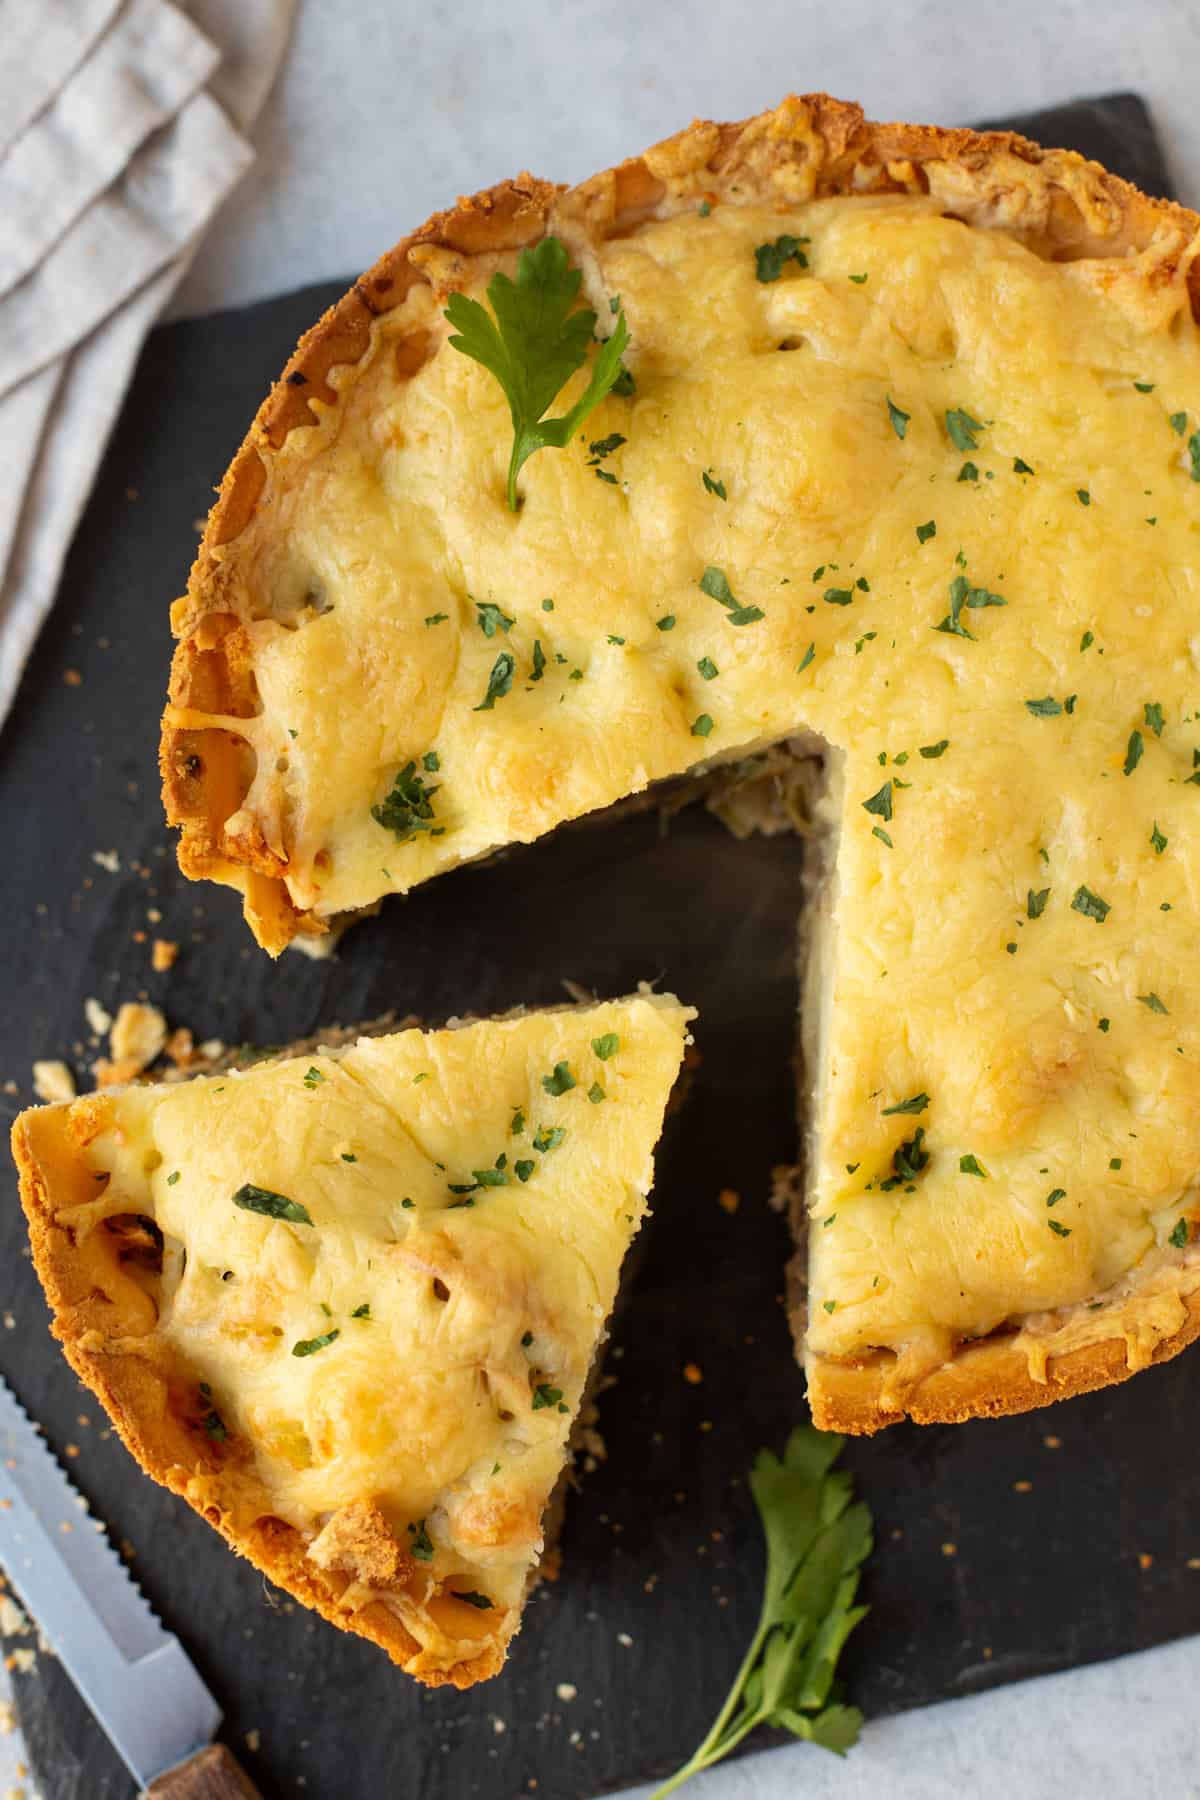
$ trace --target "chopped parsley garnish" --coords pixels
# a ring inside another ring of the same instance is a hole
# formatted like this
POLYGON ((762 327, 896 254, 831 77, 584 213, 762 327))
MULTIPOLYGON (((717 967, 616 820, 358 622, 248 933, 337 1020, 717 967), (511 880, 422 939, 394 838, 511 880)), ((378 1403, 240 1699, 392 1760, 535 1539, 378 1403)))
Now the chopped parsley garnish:
POLYGON ((525 1183, 529 1180, 535 1169, 536 1165, 534 1161, 526 1159, 520 1159, 514 1162, 514 1170, 520 1182, 525 1183))
POLYGON ((1168 1237, 1168 1241, 1171 1246, 1180 1249, 1184 1248, 1188 1245, 1190 1233, 1188 1220, 1181 1216, 1168 1237))
POLYGON ((959 483, 970 482, 979 482, 979 469, 973 461, 968 460, 963 463, 957 478, 959 483))
POLYGON ((428 751, 422 757, 422 765, 426 772, 435 773, 440 771, 440 757, 436 751, 428 751))
POLYGON ((1076 490, 1076 496, 1080 504, 1086 506, 1091 506, 1091 497, 1090 492, 1086 489, 1081 488, 1076 490))
POLYGON ((659 631, 664 632, 674 629, 676 622, 675 616, 669 614, 663 616, 655 622, 659 631))
POLYGON ((497 699, 505 696, 510 692, 515 665, 515 658, 509 652, 502 652, 497 658, 491 670, 484 699, 474 710, 492 710, 497 699))
POLYGON ((1155 820, 1154 822, 1150 842, 1156 854, 1161 855, 1167 846, 1169 841, 1161 832, 1155 820))
POLYGON ((911 415, 898 407, 889 396, 887 400, 887 408, 890 422, 896 435, 900 440, 904 440, 911 415))
POLYGON ((1122 1166, 1122 1159, 1118 1157, 1110 1158, 1109 1167, 1110 1170, 1120 1170, 1122 1166))
POLYGON ((847 277, 851 282, 860 285, 864 284, 868 279, 868 273, 863 273, 859 274, 851 274, 847 277))
POLYGON ((1153 703, 1144 703, 1143 710, 1144 722, 1156 737, 1161 737, 1165 722, 1161 703, 1153 703))
POLYGON ((411 1540, 409 1548, 412 1555, 417 1561, 428 1562, 433 1559, 434 1547, 426 1529, 425 1520, 421 1519, 418 1523, 407 1525, 411 1540))
POLYGON ((539 1128, 532 1140, 532 1148, 542 1155, 562 1143, 566 1134, 565 1127, 543 1127, 539 1128))
POLYGON ((489 602, 481 603, 475 602, 478 617, 477 622, 485 637, 490 639, 495 637, 498 631, 504 634, 508 633, 515 621, 513 617, 508 615, 496 604, 489 602))
POLYGON ((546 657, 542 647, 540 639, 535 639, 533 646, 531 669, 529 678, 531 682, 537 682, 541 680, 546 666, 546 657))
POLYGON ((723 480, 712 477, 707 469, 702 474, 702 480, 705 490, 723 501, 727 501, 727 492, 723 480))
POLYGON ((1066 1190, 1059 1188, 1055 1188, 1047 1195, 1045 1203, 1048 1208, 1052 1208, 1057 1205, 1059 1201, 1066 1197, 1066 1190))
POLYGON ((562 1390, 547 1384, 539 1384, 533 1389, 532 1410, 539 1410, 553 1406, 557 1406, 563 1399, 562 1390))
POLYGON ((882 827, 877 826, 872 828, 872 835, 882 841, 889 849, 894 848, 893 841, 890 836, 882 827))
POLYGON ((526 1117, 523 1109, 519 1107, 514 1111, 509 1127, 510 1135, 522 1135, 526 1127, 526 1117))
POLYGON ((1170 1011, 1156 993, 1152 992, 1144 995, 1138 995, 1137 998, 1141 1004, 1145 1005, 1150 1011, 1160 1015, 1167 1016, 1170 1011))
POLYGON ((1040 891, 1028 890, 1027 899, 1027 917, 1032 920, 1041 917, 1044 912, 1052 889, 1048 887, 1040 891))
POLYGON ((1024 703, 1028 711, 1034 716, 1043 717, 1057 716, 1063 713, 1063 704, 1052 696, 1046 696, 1038 699, 1026 699, 1024 703))
POLYGON ((959 574, 949 585, 950 612, 934 629, 946 633, 974 640, 973 634, 961 623, 961 614, 964 607, 974 610, 990 607, 1007 605, 1007 601, 1001 596, 981 587, 972 588, 964 575, 959 574))
POLYGON ((1110 904, 1095 894, 1084 885, 1080 885, 1073 896, 1071 904, 1072 909, 1099 923, 1103 923, 1111 909, 1110 904))
POLYGON ((988 1179, 988 1173, 974 1154, 966 1154, 960 1157, 959 1167, 961 1172, 984 1179, 988 1179))
POLYGON ((842 588, 830 587, 825 589, 823 596, 824 602, 839 606, 847 606, 853 603, 854 596, 852 588, 842 588))
POLYGON ((547 597, 542 599, 541 604, 541 609, 545 612, 549 613, 555 610, 555 603, 553 598, 547 597))
POLYGON ((492 1610, 494 1603, 490 1598, 476 1590, 449 1590, 455 1598, 479 1610, 492 1610))
POLYGON ((303 1078, 303 1085, 309 1089, 314 1089, 324 1082, 325 1078, 321 1070, 314 1065, 309 1067, 303 1078))
POLYGON ((936 536, 936 523, 933 519, 915 528, 918 542, 923 545, 928 541, 936 536))
POLYGON ((620 1041, 617 1033, 607 1033, 591 1040, 591 1047, 596 1056, 603 1061, 609 1060, 618 1050, 620 1046, 620 1041))
POLYGON ((1103 1034, 1109 1031, 1111 1021, 1106 1017, 1102 1017, 1098 1022, 1098 1028, 1103 1034))
POLYGON ((506 1169, 502 1167, 494 1167, 489 1169, 475 1170, 471 1171, 476 1186, 480 1188, 490 1188, 508 1186, 508 1175, 506 1169))
POLYGON ((209 1407, 202 1420, 203 1427, 208 1438, 212 1441, 222 1442, 228 1440, 230 1434, 222 1418, 216 1409, 209 1407))
POLYGON ((1134 388, 1140 393, 1147 394, 1154 391, 1156 384, 1151 382, 1139 382, 1135 381, 1133 384, 1134 388))
POLYGON ((1050 1230, 1056 1235, 1062 1238, 1070 1237, 1071 1233, 1071 1229, 1061 1224, 1061 1222, 1055 1219, 1049 1219, 1047 1222, 1050 1230))
POLYGON ((320 1335, 310 1339, 297 1341, 292 1348, 292 1356, 297 1357, 306 1357, 316 1353, 335 1342, 340 1335, 340 1329, 335 1327, 320 1335))
POLYGON ((714 721, 708 713, 701 713, 693 722, 690 728, 690 735, 704 738, 711 734, 714 728, 714 721))
POLYGON ((949 739, 943 739, 934 744, 919 747, 918 755, 927 760, 935 760, 941 757, 949 746, 949 739))
POLYGON ((1187 429, 1188 415, 1186 411, 1178 411, 1169 416, 1169 423, 1173 431, 1178 435, 1182 436, 1187 429))
POLYGON ((1126 754, 1123 766, 1123 775, 1128 776, 1134 772, 1142 757, 1144 749, 1144 742, 1141 732, 1136 729, 1131 732, 1128 742, 1126 754))
POLYGON ((861 803, 864 810, 883 819, 887 822, 891 822, 893 815, 893 782, 889 779, 870 797, 861 803))
POLYGON ((351 1312, 351 1318, 356 1319, 370 1319, 371 1315, 371 1306, 369 1302, 363 1302, 351 1312))
POLYGON ((978 449, 978 443, 975 434, 984 429, 984 425, 963 409, 950 409, 945 412, 946 429, 955 448, 962 453, 978 449))
POLYGON ((547 1094, 558 1098, 578 1085, 566 1061, 560 1061, 556 1064, 552 1075, 542 1077, 542 1087, 547 1094))
POLYGON ((801 673, 815 660, 815 643, 810 643, 800 662, 797 666, 796 673, 801 673))
POLYGON ((697 662, 697 668, 704 680, 711 681, 719 675, 719 669, 710 657, 705 656, 697 662))
POLYGON ((1082 635, 1080 640, 1079 649, 1080 653, 1086 652, 1095 640, 1094 633, 1090 630, 1085 630, 1082 635))
POLYGON ((1035 476, 1035 471, 1023 458, 1015 457, 1013 464, 1013 472, 1024 475, 1035 476))
POLYGON ((312 1218, 304 1206, 279 1193, 250 1184, 244 1184, 233 1196, 233 1203, 241 1209, 256 1213, 266 1217, 294 1224, 313 1226, 312 1218))
POLYGON ((597 1104, 605 1100, 606 1096, 605 1091, 598 1082, 594 1082, 588 1092, 588 1099, 593 1104, 597 1104))
POLYGON ((761 283, 771 283, 779 279, 787 262, 792 260, 801 271, 809 266, 802 246, 810 241, 808 237, 798 237, 791 234, 782 234, 773 241, 761 244, 754 251, 757 280, 761 283))
POLYGON ((893 1174, 879 1184, 881 1191, 888 1192, 901 1185, 913 1182, 927 1166, 930 1160, 930 1153, 923 1148, 925 1133, 924 1127, 918 1127, 913 1137, 904 1141, 899 1145, 892 1158, 893 1174))
POLYGON ((448 613, 438 612, 424 617, 424 623, 427 628, 442 622, 446 622, 449 617, 448 613))
POLYGON ((762 610, 756 606, 739 606, 724 571, 716 566, 708 565, 698 583, 702 591, 728 609, 729 624, 739 626, 754 622, 764 617, 762 610))
POLYGON ((565 447, 599 403, 619 382, 629 334, 623 310, 618 310, 613 334, 598 348, 585 391, 566 413, 554 419, 543 416, 571 376, 585 364, 597 323, 596 313, 586 306, 572 311, 582 282, 582 271, 570 267, 567 250, 553 235, 534 247, 520 251, 516 282, 499 270, 487 284, 491 316, 482 304, 460 293, 451 295, 444 313, 455 332, 448 343, 496 375, 508 402, 514 434, 507 479, 507 500, 510 511, 518 510, 517 477, 527 458, 544 447, 565 447))
POLYGON ((920 1092, 901 1102, 880 1110, 882 1116, 889 1116, 901 1114, 916 1115, 927 1109, 930 1103, 930 1096, 924 1092, 920 1092))
POLYGON ((611 454, 628 441, 624 435, 615 432, 602 439, 594 441, 589 444, 589 466, 596 464, 611 454))
POLYGON ((385 829, 393 833, 399 843, 407 842, 421 832, 439 834, 434 822, 433 798, 439 790, 438 785, 428 785, 416 769, 416 760, 410 760, 396 776, 391 790, 385 798, 371 809, 372 817, 385 829))
POLYGON ((1200 431, 1196 431, 1188 440, 1188 449, 1190 457, 1190 475, 1193 482, 1200 482, 1200 431))
POLYGON ((180 1171, 176 1170, 170 1173, 166 1179, 168 1185, 172 1186, 178 1183, 181 1177, 180 1171))

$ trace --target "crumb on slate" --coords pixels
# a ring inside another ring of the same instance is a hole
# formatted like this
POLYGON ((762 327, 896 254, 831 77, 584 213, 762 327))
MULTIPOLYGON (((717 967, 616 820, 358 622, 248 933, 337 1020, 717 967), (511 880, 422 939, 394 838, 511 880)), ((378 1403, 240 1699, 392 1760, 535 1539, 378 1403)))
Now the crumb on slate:
POLYGON ((34 1094, 40 1099, 47 1102, 67 1102, 76 1097, 76 1084, 71 1070, 66 1063, 60 1060, 35 1060, 32 1070, 34 1094))

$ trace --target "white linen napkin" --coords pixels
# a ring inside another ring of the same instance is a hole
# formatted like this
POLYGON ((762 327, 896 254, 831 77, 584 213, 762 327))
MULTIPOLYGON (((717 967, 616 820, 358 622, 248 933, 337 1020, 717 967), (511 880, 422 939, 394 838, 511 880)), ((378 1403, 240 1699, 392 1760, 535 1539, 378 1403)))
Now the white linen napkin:
POLYGON ((293 0, 0 0, 0 462, 8 477, 0 494, 0 723, 7 714, 36 635, 53 601, 62 564, 146 333, 169 300, 213 215, 253 158, 246 136, 276 73, 291 28, 293 0))

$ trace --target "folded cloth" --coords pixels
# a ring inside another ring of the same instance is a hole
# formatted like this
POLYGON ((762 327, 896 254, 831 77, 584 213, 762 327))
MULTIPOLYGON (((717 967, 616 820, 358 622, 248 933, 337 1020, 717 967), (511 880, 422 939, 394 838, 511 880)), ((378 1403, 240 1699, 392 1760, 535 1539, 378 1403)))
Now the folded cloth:
POLYGON ((290 31, 294 0, 196 0, 182 8, 168 0, 5 0, 4 20, 14 42, 0 45, 0 453, 7 479, 0 497, 0 723, 11 706, 22 670, 55 593, 68 546, 147 331, 169 300, 216 210, 253 158, 246 133, 269 90, 290 31))

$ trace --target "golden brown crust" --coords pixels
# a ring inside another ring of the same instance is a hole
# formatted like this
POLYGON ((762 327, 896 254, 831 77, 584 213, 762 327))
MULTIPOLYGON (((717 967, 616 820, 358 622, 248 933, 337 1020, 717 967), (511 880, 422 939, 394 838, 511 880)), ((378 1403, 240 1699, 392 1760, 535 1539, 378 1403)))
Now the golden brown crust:
MULTIPOLYGON (((268 1493, 237 1439, 215 1440, 204 1427, 204 1403, 173 1347, 156 1332, 157 1308, 149 1290, 136 1277, 149 1234, 134 1221, 110 1219, 80 1238, 61 1220, 66 1212, 96 1198, 95 1176, 84 1156, 86 1145, 112 1117, 107 1096, 97 1095, 89 1108, 48 1107, 22 1114, 13 1125, 12 1144, 35 1265, 53 1313, 52 1329, 74 1371, 101 1401, 126 1446, 145 1472, 183 1498, 267 1577, 335 1625, 369 1639, 426 1685, 467 1687, 496 1673, 505 1661, 503 1644, 481 1642, 479 1655, 444 1670, 412 1666, 422 1648, 382 1597, 419 1573, 370 1505, 342 1509, 325 1529, 325 1553, 318 1565, 303 1534, 273 1513, 268 1493), (365 1582, 382 1596, 365 1605, 343 1603, 349 1589, 365 1582)), ((464 1637, 481 1629, 473 1616, 455 1621, 464 1637)), ((468 1610, 450 1600, 458 1616, 468 1610)))
MULTIPOLYGON (((778 108, 737 124, 696 121, 681 133, 570 190, 522 174, 436 215, 386 253, 302 339, 261 408, 221 484, 183 597, 171 611, 177 639, 159 754, 168 822, 182 827, 179 864, 189 877, 214 879, 242 890, 248 922, 260 944, 275 956, 298 934, 321 934, 326 923, 294 906, 283 878, 286 864, 258 833, 227 830, 253 775, 253 751, 230 729, 192 728, 178 718, 192 711, 247 717, 257 710, 252 661, 220 550, 245 530, 268 484, 268 463, 292 430, 317 423, 310 401, 337 406, 331 370, 358 363, 370 349, 373 319, 400 304, 421 280, 443 292, 465 285, 503 255, 539 239, 551 225, 597 237, 615 236, 660 209, 700 199, 789 203, 837 194, 933 191, 949 214, 1010 231, 1047 258, 1115 257, 1143 250, 1165 226, 1194 238, 1200 218, 1175 203, 1151 198, 1075 153, 1045 149, 1017 134, 870 122, 856 105, 817 94, 787 98, 778 108)), ((431 348, 422 332, 401 350, 400 375, 414 373, 431 348)), ((1188 273, 1193 309, 1200 318, 1199 260, 1188 273)))
MULTIPOLYGON (((848 1363, 810 1356, 806 1371, 813 1422, 821 1429, 866 1435, 906 1418, 920 1424, 956 1424, 975 1417, 995 1417, 1031 1410, 1124 1381, 1143 1364, 1131 1365, 1124 1337, 1111 1337, 1047 1358, 1044 1379, 1034 1379, 1028 1356, 1013 1333, 959 1346, 951 1359, 894 1398, 888 1388, 897 1363, 894 1354, 882 1351, 848 1363)), ((1185 1323, 1151 1350, 1146 1362, 1158 1364, 1175 1357, 1200 1335, 1200 1292, 1184 1296, 1185 1323)))

